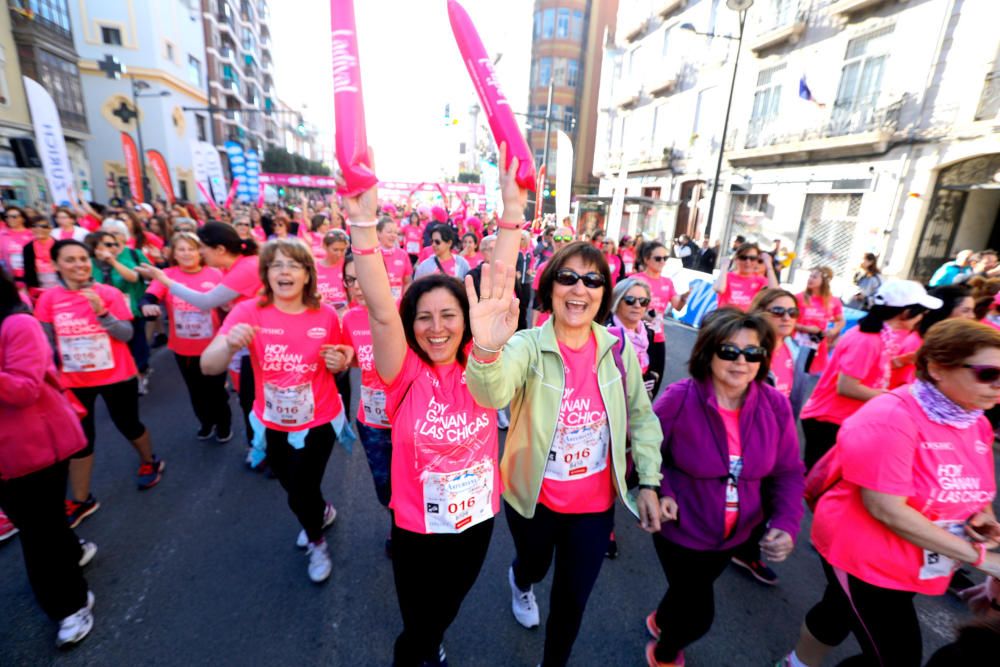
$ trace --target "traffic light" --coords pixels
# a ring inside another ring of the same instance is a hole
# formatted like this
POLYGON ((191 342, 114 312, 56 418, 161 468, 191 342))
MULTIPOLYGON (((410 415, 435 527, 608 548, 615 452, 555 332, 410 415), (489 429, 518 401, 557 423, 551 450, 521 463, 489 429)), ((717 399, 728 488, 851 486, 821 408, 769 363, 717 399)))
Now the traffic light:
POLYGON ((301 136, 306 136, 306 126, 303 117, 298 115, 298 121, 296 129, 297 133, 301 136))

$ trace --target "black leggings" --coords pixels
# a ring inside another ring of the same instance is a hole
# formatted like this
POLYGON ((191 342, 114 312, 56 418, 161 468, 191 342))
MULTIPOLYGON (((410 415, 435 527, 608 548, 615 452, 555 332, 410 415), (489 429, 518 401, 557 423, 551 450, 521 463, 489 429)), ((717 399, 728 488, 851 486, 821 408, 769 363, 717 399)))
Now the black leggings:
POLYGON ((30 585, 43 611, 54 621, 63 619, 85 606, 88 587, 78 564, 82 554, 79 541, 66 521, 64 501, 68 474, 68 461, 62 461, 52 466, 22 477, 0 481, 0 505, 20 531, 19 539, 30 585))
POLYGON ((664 662, 671 662, 676 659, 678 652, 708 633, 713 623, 715 610, 714 593, 714 583, 726 569, 733 551, 698 551, 674 544, 657 533, 652 536, 655 549, 668 583, 668 589, 658 605, 655 618, 661 633, 655 652, 657 659, 664 662))
POLYGON ((299 521, 311 542, 317 542, 323 537, 322 526, 326 503, 321 490, 322 478, 336 438, 333 428, 329 423, 308 430, 303 449, 295 449, 288 442, 288 433, 266 428, 266 456, 272 470, 287 493, 288 505, 299 521))
POLYGON ((219 434, 230 433, 232 418, 226 386, 226 374, 214 375, 204 375, 200 369, 200 356, 186 356, 175 353, 175 358, 188 390, 193 409, 202 429, 208 429, 215 425, 219 434))
POLYGON ((253 432, 249 422, 249 417, 253 410, 253 405, 255 398, 255 388, 253 368, 249 355, 245 355, 241 360, 239 375, 239 380, 238 393, 239 401, 244 418, 244 426, 248 445, 252 445, 253 437, 253 432))
POLYGON ((567 514, 559 513, 539 504, 532 519, 526 519, 505 503, 506 515, 516 549, 516 557, 512 565, 515 582, 520 589, 525 590, 545 577, 555 556, 555 567, 550 597, 550 608, 547 623, 542 667, 553 667, 566 665, 579 630, 586 605, 605 558, 609 535, 613 526, 613 508, 600 513, 567 514))
POLYGON ((801 420, 805 442, 804 451, 804 461, 807 473, 835 444, 840 425, 834 423, 811 418, 801 420))
POLYGON ((103 398, 112 422, 123 436, 130 441, 136 440, 146 432, 146 428, 139 418, 138 381, 135 376, 126 381, 93 387, 78 387, 70 389, 88 413, 82 418, 81 423, 87 439, 87 446, 71 458, 84 458, 94 453, 95 433, 95 408, 98 395, 103 398))
POLYGON ((658 342, 654 341, 649 345, 648 352, 650 361, 648 371, 650 371, 658 373, 658 378, 654 384, 651 396, 651 400, 656 397, 665 374, 666 356, 666 347, 665 342, 658 342))
POLYGON ((922 660, 922 645, 921 630, 913 601, 915 593, 882 588, 869 584, 844 572, 850 595, 849 599, 831 566, 821 558, 824 573, 828 582, 823 598, 806 614, 805 625, 811 634, 826 645, 836 646, 843 642, 849 633, 853 633, 862 650, 862 654, 847 659, 838 664, 845 667, 920 667, 922 660))
POLYGON ((487 553, 495 519, 491 518, 458 534, 418 534, 392 525, 393 574, 404 628, 397 638, 394 647, 394 667, 409 667, 424 664, 437 664, 438 652, 445 632, 457 616, 462 603, 478 577, 487 553))

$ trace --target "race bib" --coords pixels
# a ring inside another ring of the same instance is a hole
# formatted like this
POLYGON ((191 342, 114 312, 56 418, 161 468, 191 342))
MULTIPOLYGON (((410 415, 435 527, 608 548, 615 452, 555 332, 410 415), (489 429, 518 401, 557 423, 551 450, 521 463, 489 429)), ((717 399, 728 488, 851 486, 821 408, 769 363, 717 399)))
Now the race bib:
POLYGON ((187 339, 209 339, 213 337, 214 330, 211 312, 201 311, 174 310, 174 331, 177 337, 187 339))
POLYGON ((461 471, 446 473, 423 472, 423 492, 425 512, 425 528, 430 533, 458 533, 493 517, 492 499, 494 475, 493 463, 489 460, 485 460, 461 471))
POLYGON ((41 288, 46 289, 59 285, 58 274, 54 273, 39 273, 38 277, 41 288))
POLYGON ((400 300, 402 292, 402 286, 391 286, 390 289, 392 295, 395 300, 398 301, 400 300))
POLYGON ((382 390, 361 385, 361 403, 365 418, 369 425, 376 426, 391 426, 386 411, 386 393, 382 390))
POLYGON ((23 270, 24 266, 24 260, 22 252, 16 252, 9 255, 11 267, 13 271, 19 272, 23 270))
POLYGON ((420 243, 417 241, 410 241, 406 243, 406 250, 408 254, 417 255, 420 251, 420 243))
POLYGON ((264 383, 264 420, 276 424, 289 427, 301 426, 310 423, 314 418, 315 406, 311 383, 305 383, 289 387, 279 387, 270 383, 264 383))
POLYGON ((558 426, 549 455, 544 474, 545 479, 557 481, 566 481, 588 477, 603 471, 607 466, 610 432, 606 419, 596 423, 576 428, 567 428, 562 425, 558 426))
MULTIPOLYGON (((923 564, 919 573, 919 579, 925 580, 951 576, 954 570, 958 567, 958 563, 952 558, 924 549, 923 554, 923 564)), ((960 521, 936 521, 935 524, 947 530, 953 535, 967 539, 964 529, 964 523, 960 521)))
POLYGON ((109 336, 105 333, 88 334, 60 337, 59 343, 63 372, 93 372, 111 369, 114 365, 113 355, 109 336))

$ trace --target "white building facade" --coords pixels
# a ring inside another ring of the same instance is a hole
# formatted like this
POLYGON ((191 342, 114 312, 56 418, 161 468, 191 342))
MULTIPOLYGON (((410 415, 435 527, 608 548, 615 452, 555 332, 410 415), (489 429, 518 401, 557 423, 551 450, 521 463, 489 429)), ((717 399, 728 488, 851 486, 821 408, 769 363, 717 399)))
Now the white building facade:
MULTIPOLYGON (((825 264, 847 282, 866 251, 877 254, 886 274, 926 280, 937 266, 962 247, 978 249, 1000 246, 1000 120, 996 117, 1000 101, 1000 37, 996 3, 966 0, 759 0, 749 9, 711 234, 726 243, 738 233, 769 247, 776 238, 797 252, 796 268, 786 277, 795 283, 803 282, 808 268, 825 264)), ((718 9, 732 19, 736 16, 717 0, 674 1, 681 9, 664 21, 665 26, 689 22, 703 29, 686 15, 718 9)), ((695 203, 682 196, 676 172, 663 180, 672 183, 671 198, 700 212, 691 230, 700 232, 715 164, 695 203)), ((728 88, 731 62, 709 82, 699 75, 693 87, 728 88)), ((692 109, 697 120, 701 105, 687 101, 688 114, 672 117, 685 129, 692 109)), ((712 100, 720 130, 727 97, 712 100)), ((654 138, 651 149, 671 146, 654 138)), ((668 236, 674 231, 666 225, 655 231, 668 236)))

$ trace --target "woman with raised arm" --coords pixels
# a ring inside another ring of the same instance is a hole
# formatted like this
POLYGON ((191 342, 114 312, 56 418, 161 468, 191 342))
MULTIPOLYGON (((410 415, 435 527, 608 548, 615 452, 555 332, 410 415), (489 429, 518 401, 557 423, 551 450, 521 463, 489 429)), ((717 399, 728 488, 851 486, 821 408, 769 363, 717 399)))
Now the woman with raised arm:
POLYGON ((612 301, 610 270, 602 251, 587 242, 575 241, 558 250, 546 264, 539 282, 538 301, 552 315, 543 326, 517 332, 518 301, 510 298, 511 287, 484 270, 479 299, 467 279, 474 346, 467 373, 468 388, 479 404, 496 410, 510 404, 511 416, 501 468, 507 517, 517 553, 508 572, 514 618, 526 629, 539 626, 539 612, 532 587, 546 576, 555 555, 555 565, 542 666, 565 666, 580 628, 584 610, 603 563, 612 527, 615 499, 619 498, 649 532, 659 532, 661 512, 659 501, 661 427, 652 412, 639 361, 629 336, 610 332, 601 324, 609 317, 612 301), (629 436, 639 482, 638 493, 629 494, 626 484, 626 441, 629 436))
MULTIPOLYGON (((399 667, 444 663, 443 637, 478 575, 486 555, 500 501, 496 410, 477 405, 466 385, 467 346, 472 338, 466 289, 452 276, 435 274, 411 282, 397 310, 376 232, 377 191, 374 187, 356 197, 345 197, 344 206, 351 228, 356 274, 367 304, 375 370, 385 385, 385 402, 390 422, 406 426, 392 429, 391 489, 393 570, 403 626, 394 646, 394 664, 399 667)), ((515 185, 517 161, 502 173, 504 216, 495 256, 506 261, 498 273, 506 283, 508 305, 515 281, 511 267, 518 249, 526 193, 515 185)), ((505 145, 501 147, 501 165, 507 161, 505 145)))
POLYGON ((302 526, 296 545, 307 549, 309 578, 316 584, 326 580, 333 569, 323 532, 335 519, 336 510, 324 499, 320 484, 336 438, 344 433, 345 411, 337 392, 335 374, 347 368, 354 357, 350 347, 343 345, 340 323, 335 310, 319 301, 314 260, 307 246, 296 239, 276 239, 265 244, 260 260, 260 282, 265 286, 260 300, 245 300, 230 311, 218 335, 201 355, 201 371, 207 375, 224 374, 235 353, 247 347, 254 371, 255 399, 250 419, 253 436, 253 450, 266 452, 266 459, 288 495, 288 504, 302 526))

